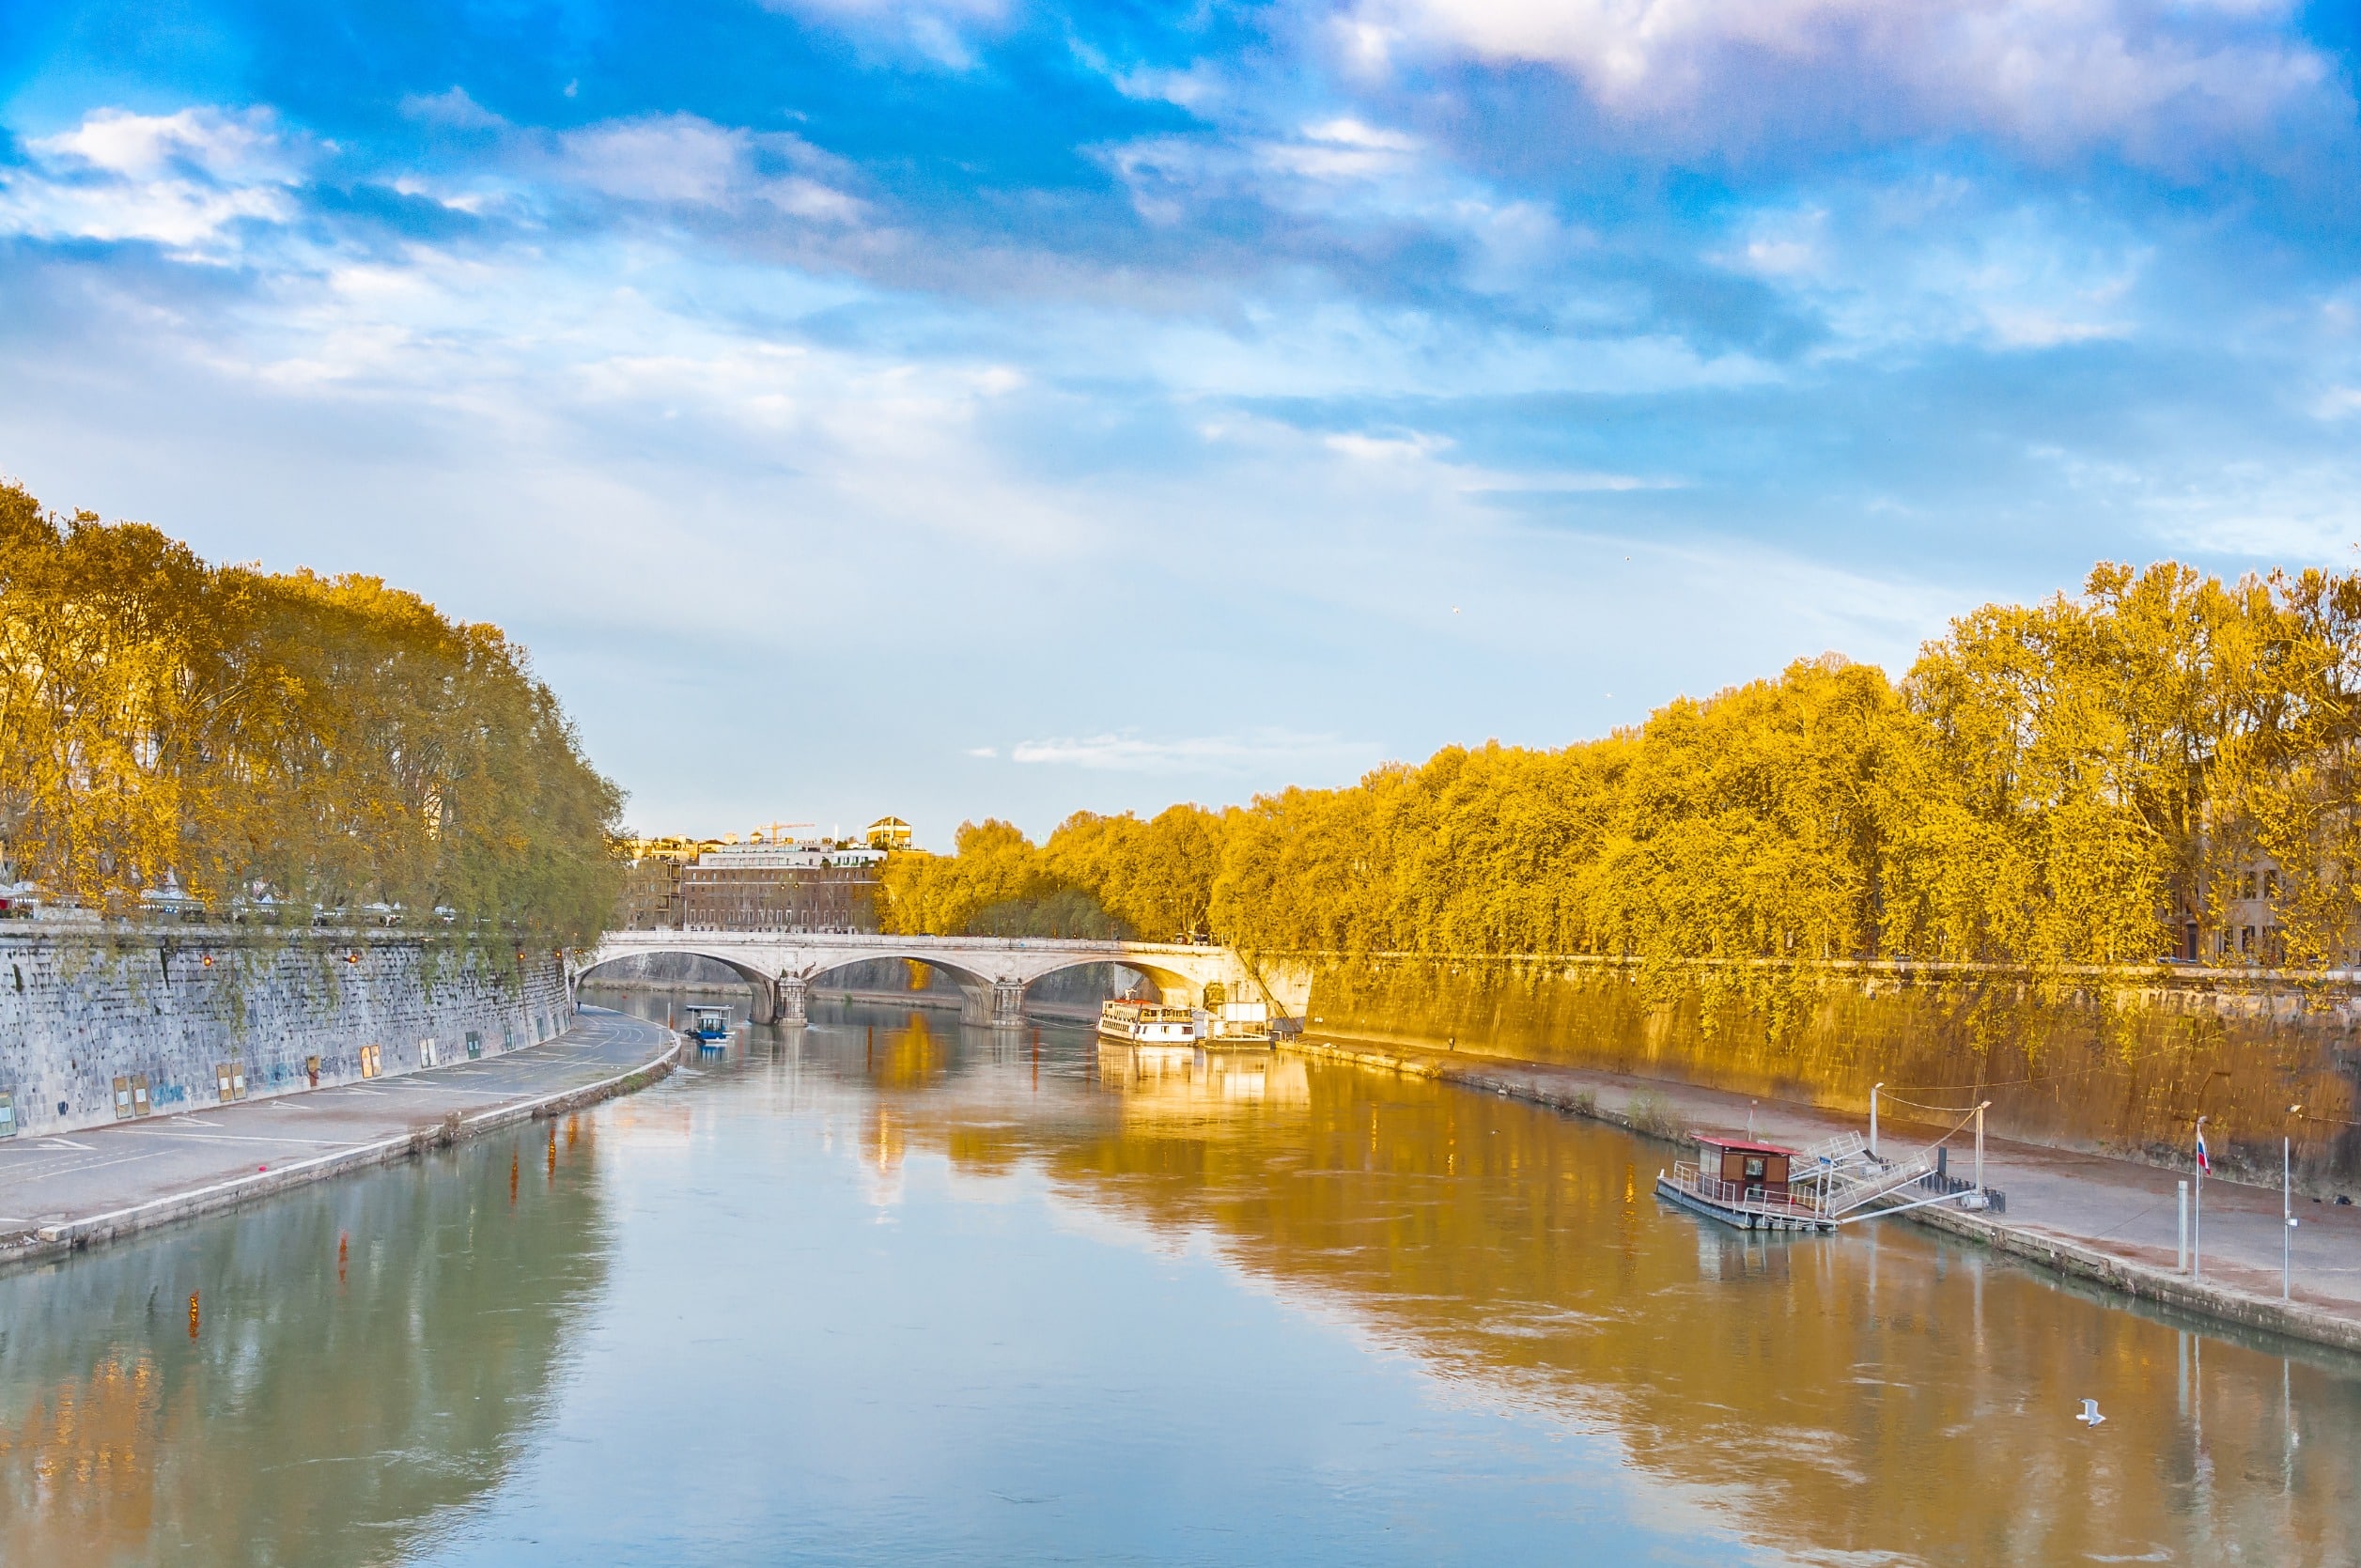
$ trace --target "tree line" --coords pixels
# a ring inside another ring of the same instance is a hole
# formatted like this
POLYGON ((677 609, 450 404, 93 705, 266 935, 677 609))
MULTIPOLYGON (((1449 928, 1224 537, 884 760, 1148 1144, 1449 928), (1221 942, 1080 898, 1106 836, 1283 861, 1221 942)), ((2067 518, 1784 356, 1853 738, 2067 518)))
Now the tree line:
POLYGON ((962 825, 953 856, 899 856, 887 871, 890 918, 907 932, 1169 936, 1198 930, 1252 952, 1612 955, 1673 965, 1710 959, 1921 958, 2049 967, 2151 962, 2195 955, 2255 962, 2230 906, 2251 889, 2267 898, 2271 961, 2315 969, 2356 962, 2356 740, 2361 738, 2361 574, 2276 572, 2230 583, 2171 562, 2095 567, 2080 594, 2029 606, 1988 605, 1953 621, 1900 679, 1834 655, 1795 662, 1779 675, 1657 708, 1643 724, 1558 749, 1450 746, 1419 766, 1390 764, 1340 789, 1292 788, 1219 811, 1178 804, 1149 819, 1077 813, 1036 846, 1005 822, 962 825))
POLYGON ((422 599, 374 579, 210 565, 152 527, 49 513, 20 486, 0 486, 0 880, 32 879, 47 897, 125 913, 172 889, 220 915, 281 908, 348 914, 381 904, 414 921, 493 923, 582 940, 602 929, 622 875, 614 848, 622 795, 583 758, 575 730, 525 653, 493 626, 453 623, 422 599))

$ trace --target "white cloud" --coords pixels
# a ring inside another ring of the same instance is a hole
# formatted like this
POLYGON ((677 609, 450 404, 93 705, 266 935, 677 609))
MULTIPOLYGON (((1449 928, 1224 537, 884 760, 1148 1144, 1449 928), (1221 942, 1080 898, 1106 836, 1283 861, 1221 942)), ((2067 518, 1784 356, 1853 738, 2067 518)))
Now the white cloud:
POLYGON ((2355 502, 2356 476, 2350 463, 2318 463, 2288 467, 2237 461, 2206 473, 2162 477, 2145 470, 2125 479, 2158 536, 2175 545, 2215 555, 2242 556, 2291 566, 2348 562, 2361 536, 2361 502, 2355 502))
POLYGON ((2153 244, 2066 203, 2024 201, 1996 207, 1978 186, 1949 175, 1928 175, 1878 186, 1831 185, 1794 204, 1755 211, 1742 221, 1731 241, 1707 259, 1756 278, 1800 300, 1830 331, 1831 351, 1845 354, 1904 344, 1968 342, 2007 350, 2133 337, 2143 324, 2138 288, 2152 261, 2153 244))
POLYGON ((759 201, 795 217, 838 224, 854 223, 862 213, 862 203, 808 172, 815 167, 831 167, 834 162, 799 138, 720 126, 689 114, 601 123, 561 137, 561 162, 567 179, 576 185, 628 201, 695 207, 740 209, 759 201))
POLYGON ((2323 420, 2340 420, 2361 412, 2361 387, 2336 385, 2325 389, 2313 402, 2312 411, 2315 417, 2323 420))
POLYGON ((248 183, 261 179, 292 178, 288 159, 267 113, 258 110, 239 116, 210 109, 190 109, 169 116, 140 116, 115 108, 91 113, 77 130, 30 141, 34 151, 53 158, 76 160, 95 169, 134 179, 153 179, 173 172, 196 172, 226 183, 248 183))
POLYGON ((963 72, 976 62, 967 36, 971 31, 994 29, 1005 23, 1010 8, 1005 0, 760 0, 766 8, 793 13, 809 20, 829 23, 863 38, 864 41, 898 44, 947 70, 963 72))
POLYGON ((409 117, 464 130, 493 130, 505 128, 508 123, 504 117, 479 105, 462 86, 455 85, 442 93, 430 95, 412 94, 405 97, 400 103, 401 112, 409 117))
POLYGON ((210 109, 188 109, 170 116, 145 116, 107 108, 93 112, 75 130, 28 141, 31 163, 0 173, 0 229, 44 239, 155 241, 186 255, 216 255, 226 243, 225 230, 243 220, 284 225, 295 215, 291 188, 299 182, 301 160, 264 111, 235 114, 210 109))
POLYGON ((1349 116, 1304 126, 1298 138, 1291 141, 1266 141, 1259 147, 1259 160, 1265 166, 1313 179, 1364 180, 1410 171, 1421 144, 1406 134, 1373 127, 1349 116))
POLYGON ((1810 73, 1831 85, 1841 99, 1881 97, 1877 85, 1899 89, 1933 118, 1974 122, 2036 142, 2063 143, 2127 135, 2142 139, 2173 123, 2236 132, 2264 128, 2291 102, 2343 94, 2330 60, 2299 36, 2294 0, 1369 0, 1354 17, 1344 43, 1348 56, 1382 58, 1402 41, 1443 46, 1494 61, 1534 61, 1564 68, 1608 111, 1627 117, 1705 118, 1758 112, 1760 95, 1732 90, 1735 80, 1765 70, 1810 73), (1386 39, 1385 50, 1372 50, 1373 32, 1386 39))
POLYGON ((1017 763, 1070 767, 1095 770, 1148 773, 1246 773, 1287 767, 1308 768, 1331 773, 1340 768, 1365 767, 1379 759, 1379 748, 1373 743, 1350 740, 1328 734, 1304 734, 1277 729, 1263 729, 1240 734, 1166 739, 1149 739, 1130 731, 1088 737, 1020 741, 1010 748, 1009 757, 1017 763))
POLYGON ((1349 458, 1363 461, 1396 461, 1423 459, 1449 448, 1453 443, 1447 438, 1424 432, 1416 432, 1406 436, 1378 437, 1357 432, 1344 432, 1324 437, 1326 446, 1349 458))
POLYGON ((746 180, 751 135, 742 130, 725 129, 692 116, 675 116, 601 124, 567 134, 563 140, 567 172, 577 183, 628 200, 719 205, 746 180))
POLYGON ((1200 202, 1246 198, 1278 208, 1330 213, 1343 210, 1439 217, 1446 227, 1461 227, 1469 208, 1468 194, 1429 160, 1418 139, 1345 115, 1308 123, 1283 133, 1224 138, 1187 133, 1151 136, 1101 147, 1097 154, 1128 189, 1136 210, 1154 223, 1176 223, 1200 202))

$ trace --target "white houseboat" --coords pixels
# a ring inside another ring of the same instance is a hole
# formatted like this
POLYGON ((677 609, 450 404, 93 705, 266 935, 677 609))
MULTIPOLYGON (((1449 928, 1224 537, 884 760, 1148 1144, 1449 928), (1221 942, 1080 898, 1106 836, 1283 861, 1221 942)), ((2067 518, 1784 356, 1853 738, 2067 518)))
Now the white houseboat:
POLYGON ((1195 1046, 1200 1034, 1200 1014, 1193 1008, 1119 999, 1104 1002, 1097 1029, 1101 1037, 1131 1045, 1195 1046))

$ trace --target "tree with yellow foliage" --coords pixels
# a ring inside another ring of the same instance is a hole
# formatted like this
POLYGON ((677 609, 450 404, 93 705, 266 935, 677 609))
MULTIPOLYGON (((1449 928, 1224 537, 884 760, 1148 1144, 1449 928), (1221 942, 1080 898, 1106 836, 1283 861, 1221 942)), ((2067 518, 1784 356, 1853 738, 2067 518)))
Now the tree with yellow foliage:
POLYGON ((223 913, 260 896, 334 912, 382 901, 425 921, 436 912, 586 939, 603 927, 621 873, 613 845, 622 797, 586 760, 554 696, 496 628, 452 624, 424 601, 372 579, 211 567, 153 528, 48 514, 19 487, 0 487, 0 859, 58 896, 117 911, 171 884, 223 913))
POLYGON ((1084 895, 1136 933, 1161 936, 1204 922, 1219 938, 1250 951, 1455 955, 1593 954, 1639 958, 1654 970, 1733 959, 1754 971, 1841 957, 1908 957, 2029 966, 2149 963, 2180 948, 2187 922, 2218 932, 2242 873, 2269 859, 2289 962, 2314 967, 2351 962, 2360 939, 2361 576, 2309 572, 2223 582, 2177 563, 2094 567, 2080 597, 1980 609, 1954 621, 1897 685, 1877 669, 1828 656, 1701 701, 1676 699, 1637 728, 1557 750, 1447 747, 1419 767, 1390 763, 1344 789, 1291 788, 1219 814, 1179 805, 1149 820, 1077 814, 1037 848, 1004 822, 963 829, 957 855, 894 873, 896 920, 908 930, 965 931, 992 902, 1084 895))

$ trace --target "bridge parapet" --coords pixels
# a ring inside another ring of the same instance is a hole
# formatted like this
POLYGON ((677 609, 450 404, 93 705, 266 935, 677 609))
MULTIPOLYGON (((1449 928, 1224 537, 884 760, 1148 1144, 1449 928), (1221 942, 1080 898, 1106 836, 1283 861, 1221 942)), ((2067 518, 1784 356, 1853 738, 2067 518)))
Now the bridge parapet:
POLYGON ((658 929, 609 932, 573 975, 575 983, 600 966, 633 955, 685 954, 715 959, 739 974, 755 992, 754 1019, 761 1022, 801 1018, 809 987, 825 974, 853 964, 892 957, 914 960, 949 971, 968 993, 971 1021, 1015 1024, 1028 986, 1049 974, 1087 964, 1114 962, 1147 975, 1171 1001, 1202 1004, 1208 986, 1219 985, 1229 998, 1266 1001, 1281 1017, 1302 1017, 1309 1003, 1313 970, 1306 962, 1251 963, 1230 948, 1211 945, 1035 938, 921 937, 851 933, 775 933, 658 929))

